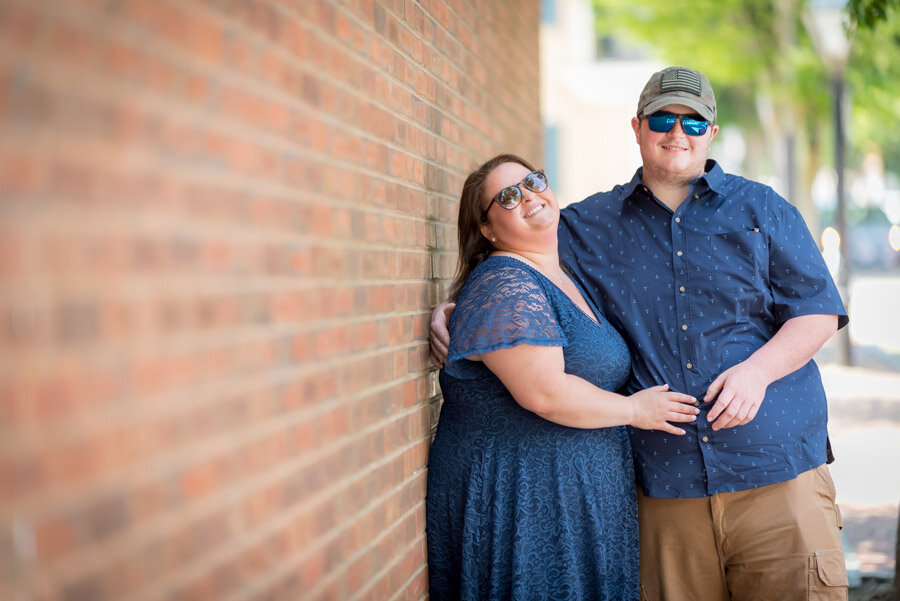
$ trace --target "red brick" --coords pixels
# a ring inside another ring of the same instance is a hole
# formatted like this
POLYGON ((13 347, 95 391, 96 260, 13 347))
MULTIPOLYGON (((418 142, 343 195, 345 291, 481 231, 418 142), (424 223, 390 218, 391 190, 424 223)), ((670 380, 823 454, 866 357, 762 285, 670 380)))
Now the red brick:
POLYGON ((37 555, 9 592, 21 598, 218 598, 244 591, 247 599, 423 599, 428 591, 424 551, 424 474, 440 400, 426 344, 430 313, 455 272, 457 195, 466 171, 496 152, 510 150, 541 160, 537 49, 514 41, 537 38, 539 3, 493 6, 486 12, 464 1, 367 0, 294 2, 78 1, 61 10, 50 0, 0 2, 0 31, 10 52, 0 64, 0 189, 4 190, 0 256, 3 373, 0 379, 0 421, 6 425, 0 444, 0 514, 15 511, 35 534, 37 555))

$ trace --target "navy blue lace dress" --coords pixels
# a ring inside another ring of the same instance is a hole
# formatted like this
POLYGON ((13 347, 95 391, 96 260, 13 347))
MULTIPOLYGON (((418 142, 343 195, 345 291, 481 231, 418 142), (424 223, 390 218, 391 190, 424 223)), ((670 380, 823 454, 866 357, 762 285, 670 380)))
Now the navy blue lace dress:
POLYGON ((617 390, 629 375, 630 359, 624 340, 605 320, 594 322, 548 279, 524 263, 508 257, 490 257, 475 270, 461 293, 450 321, 451 341, 447 362, 439 377, 444 400, 429 460, 426 502, 430 601, 525 600, 636 600, 638 596, 638 534, 634 472, 626 428, 577 429, 552 423, 519 406, 502 384, 481 362, 468 361, 464 357, 521 344, 563 346, 566 371, 607 390, 617 390))

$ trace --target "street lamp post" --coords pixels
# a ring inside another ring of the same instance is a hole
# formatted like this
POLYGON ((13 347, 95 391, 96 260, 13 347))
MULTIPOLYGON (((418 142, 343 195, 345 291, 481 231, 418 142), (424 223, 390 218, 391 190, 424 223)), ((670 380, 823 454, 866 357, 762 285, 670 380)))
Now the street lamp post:
MULTIPOLYGON (((837 199, 835 215, 835 226, 840 238, 837 284, 845 304, 849 304, 849 286, 851 267, 850 234, 847 217, 847 208, 845 178, 845 135, 843 102, 844 98, 844 72, 851 45, 847 15, 845 10, 846 0, 811 0, 804 21, 817 52, 831 71, 834 114, 835 146, 835 167, 837 179, 837 199)), ((852 347, 848 327, 844 327, 838 335, 840 362, 845 365, 853 365, 852 347)))

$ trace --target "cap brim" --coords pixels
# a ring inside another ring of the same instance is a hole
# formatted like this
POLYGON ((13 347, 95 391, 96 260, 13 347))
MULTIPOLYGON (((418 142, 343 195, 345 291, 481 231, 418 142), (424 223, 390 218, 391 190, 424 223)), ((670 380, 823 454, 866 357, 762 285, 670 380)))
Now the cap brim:
POLYGON ((644 115, 648 115, 657 111, 666 106, 673 105, 683 105, 695 110, 699 114, 707 120, 711 122, 715 122, 715 114, 707 106, 693 98, 677 95, 666 95, 656 98, 644 107, 644 115))

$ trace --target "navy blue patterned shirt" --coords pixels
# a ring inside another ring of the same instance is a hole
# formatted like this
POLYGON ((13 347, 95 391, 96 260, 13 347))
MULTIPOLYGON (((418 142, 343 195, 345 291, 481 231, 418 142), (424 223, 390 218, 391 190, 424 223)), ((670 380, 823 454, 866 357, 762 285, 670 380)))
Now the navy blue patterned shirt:
MULTIPOLYGON (((744 360, 769 340, 786 320, 809 313, 839 315, 840 328, 848 321, 840 296, 819 250, 798 210, 768 186, 726 173, 711 159, 705 175, 692 182, 689 195, 674 213, 643 187, 640 168, 628 184, 594 195, 563 210, 559 230, 560 257, 629 342, 634 370, 623 392, 628 393, 667 382, 671 389, 702 399, 709 384, 724 370, 744 360)), ((705 417, 713 403, 700 403, 701 412, 695 424, 679 424, 688 434, 676 437, 665 432, 630 429, 637 479, 646 495, 656 497, 700 497, 722 492, 737 491, 785 481, 826 462, 826 399, 816 362, 810 363, 770 385, 756 417, 746 425, 715 431, 705 417)))

